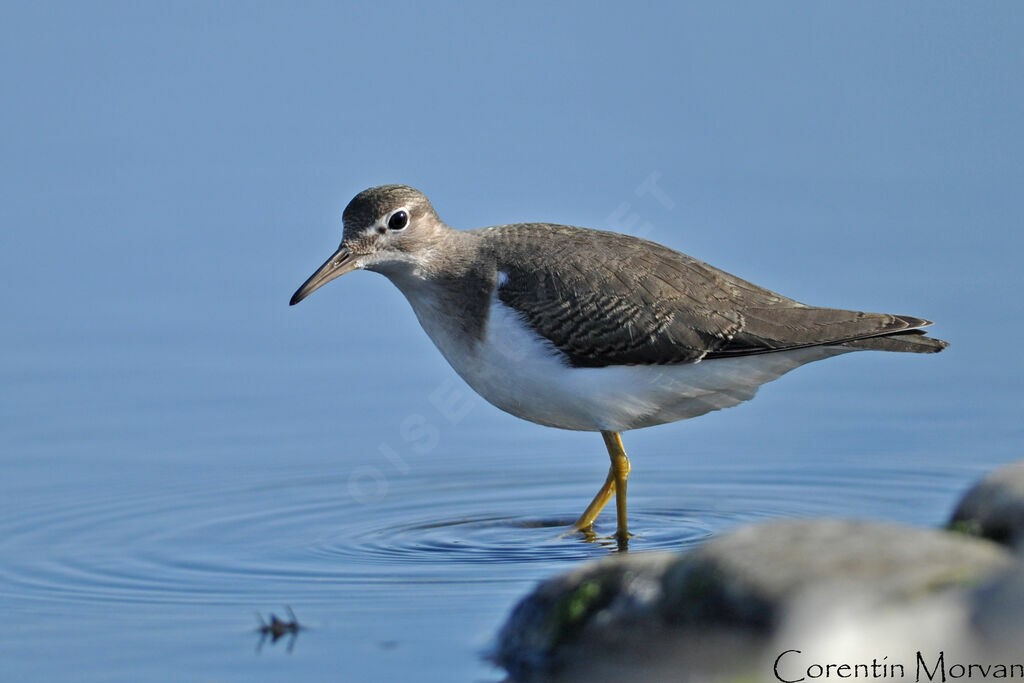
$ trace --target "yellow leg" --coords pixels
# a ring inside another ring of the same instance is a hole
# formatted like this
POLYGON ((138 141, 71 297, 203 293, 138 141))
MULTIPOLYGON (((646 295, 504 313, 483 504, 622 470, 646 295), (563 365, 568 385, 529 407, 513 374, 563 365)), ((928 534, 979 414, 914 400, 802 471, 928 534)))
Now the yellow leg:
POLYGON ((602 431, 603 437, 610 456, 612 473, 615 480, 615 487, 617 518, 617 538, 623 542, 629 538, 627 519, 627 480, 631 468, 629 460, 625 452, 619 433, 602 431))
POLYGON ((601 431, 612 462, 609 473, 603 485, 586 509, 572 527, 577 530, 586 531, 591 529, 595 519, 614 494, 616 497, 617 519, 617 536, 621 541, 628 538, 626 499, 626 484, 630 469, 630 464, 623 447, 620 436, 617 432, 601 431))
POLYGON ((615 481, 614 472, 611 468, 607 477, 601 488, 583 513, 573 525, 573 529, 581 531, 588 531, 592 529, 593 523, 596 518, 615 492, 615 481))

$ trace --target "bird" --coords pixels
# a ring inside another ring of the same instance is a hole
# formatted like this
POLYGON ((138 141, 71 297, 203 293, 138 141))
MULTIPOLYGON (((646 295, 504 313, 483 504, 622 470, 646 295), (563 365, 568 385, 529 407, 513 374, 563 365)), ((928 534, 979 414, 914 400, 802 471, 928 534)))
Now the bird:
POLYGON ((926 335, 922 328, 933 323, 923 318, 809 306, 749 282, 658 243, 619 233, 548 223, 519 223, 459 231, 443 222, 424 193, 406 185, 382 185, 359 192, 344 209, 341 246, 296 290, 289 303, 293 306, 330 281, 357 269, 385 275, 406 297, 423 329, 458 375, 483 398, 501 410, 543 426, 601 433, 610 459, 609 472, 601 488, 570 529, 593 534, 595 519, 614 495, 616 502, 616 537, 622 545, 630 538, 626 492, 631 465, 620 436, 625 431, 693 418, 750 400, 761 385, 807 363, 858 350, 929 353, 941 352, 949 343, 926 335))

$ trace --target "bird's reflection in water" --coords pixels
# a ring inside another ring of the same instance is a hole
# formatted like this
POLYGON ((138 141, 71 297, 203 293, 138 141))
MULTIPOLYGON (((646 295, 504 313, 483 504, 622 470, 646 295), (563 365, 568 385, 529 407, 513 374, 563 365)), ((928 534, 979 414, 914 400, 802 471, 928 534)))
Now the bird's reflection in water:
POLYGON ((269 621, 263 619, 262 615, 255 613, 260 625, 257 630, 260 634, 260 638, 255 649, 259 653, 268 639, 273 644, 282 638, 288 635, 286 649, 288 653, 292 653, 299 631, 303 629, 291 607, 285 606, 289 620, 280 619, 273 612, 269 616, 269 621))
POLYGON ((633 535, 621 538, 616 535, 602 535, 597 533, 592 525, 580 529, 574 528, 572 520, 560 518, 558 519, 539 519, 513 520, 508 523, 510 527, 527 529, 542 528, 561 528, 565 530, 556 537, 560 539, 577 539, 588 544, 593 544, 601 547, 619 552, 628 552, 629 540, 633 535))
POLYGON ((591 527, 579 530, 573 530, 570 534, 579 537, 583 542, 598 545, 613 550, 619 553, 627 553, 629 549, 629 540, 633 535, 621 537, 614 535, 600 535, 594 531, 591 527))

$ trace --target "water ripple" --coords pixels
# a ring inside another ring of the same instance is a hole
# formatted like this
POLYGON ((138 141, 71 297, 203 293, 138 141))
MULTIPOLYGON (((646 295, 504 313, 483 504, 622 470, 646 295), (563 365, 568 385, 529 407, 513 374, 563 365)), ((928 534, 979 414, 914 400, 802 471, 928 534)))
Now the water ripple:
MULTIPOLYGON (((313 473, 283 469, 210 479, 208 484, 186 477, 151 486, 142 493, 103 493, 66 499, 58 489, 8 511, 0 522, 0 595, 21 600, 159 603, 185 603, 197 600, 248 604, 265 602, 268 593, 296 599, 333 592, 336 599, 360 599, 351 586, 383 587, 396 582, 460 583, 521 582, 526 577, 544 577, 578 562, 615 552, 613 505, 599 519, 594 537, 566 531, 592 492, 570 470, 513 485, 499 475, 475 474, 442 485, 429 472, 397 478, 388 494, 361 504, 345 493, 345 478, 331 472, 313 473)), ((638 472, 630 500, 631 551, 680 550, 743 522, 778 516, 801 516, 836 508, 836 501, 856 494, 856 508, 872 497, 885 498, 889 489, 853 470, 827 476, 752 468, 728 471, 652 467, 638 472)))

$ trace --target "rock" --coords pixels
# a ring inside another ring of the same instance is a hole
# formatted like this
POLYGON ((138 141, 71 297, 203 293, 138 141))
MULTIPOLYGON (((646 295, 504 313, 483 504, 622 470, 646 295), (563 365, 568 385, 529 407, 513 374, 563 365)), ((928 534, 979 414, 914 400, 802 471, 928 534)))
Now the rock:
MULTIPOLYGON (((976 661, 974 655, 979 651, 970 624, 970 590, 947 590, 921 596, 909 601, 891 602, 878 593, 857 588, 838 594, 834 586, 823 585, 821 590, 810 589, 802 593, 786 611, 786 615, 774 636, 765 658, 753 669, 763 675, 757 680, 791 681, 801 678, 813 680, 817 671, 811 667, 820 663, 881 663, 883 667, 864 677, 875 679, 914 681, 928 681, 927 675, 917 678, 917 653, 921 653, 926 666, 933 668, 935 659, 943 652, 949 662, 976 661), (888 667, 902 666, 902 675, 888 667)), ((830 680, 843 677, 839 672, 822 678, 830 680)))
POLYGON ((950 529, 985 538, 1007 545, 1020 547, 1024 538, 1024 462, 1018 462, 996 470, 975 485, 964 495, 956 509, 949 524, 950 529))
POLYGON ((673 553, 647 553, 643 554, 621 554, 585 564, 574 570, 541 583, 531 594, 517 605, 499 633, 497 646, 491 657, 514 677, 526 679, 533 675, 558 669, 578 642, 593 643, 607 626, 612 631, 623 631, 631 636, 653 624, 649 617, 657 612, 657 603, 661 598, 661 580, 667 566, 677 558, 673 553))
POLYGON ((662 608, 665 617, 678 624, 702 625, 715 624, 766 631, 773 627, 790 601, 807 587, 833 583, 837 596, 851 590, 868 590, 890 603, 909 600, 945 589, 973 585, 1010 566, 1012 557, 994 544, 944 532, 883 523, 830 520, 798 520, 748 526, 714 540, 680 557, 665 574, 662 608))
POLYGON ((980 583, 1013 564, 1012 555, 995 543, 946 532, 870 522, 809 520, 776 522, 743 527, 681 555, 641 554, 608 557, 547 581, 519 603, 500 633, 493 657, 517 681, 555 676, 559 680, 629 680, 642 671, 644 681, 717 679, 724 674, 761 680, 758 676, 793 605, 806 605, 809 594, 824 611, 831 602, 849 609, 853 595, 857 605, 909 606, 980 583))
POLYGON ((973 596, 973 609, 972 620, 977 637, 989 651, 997 653, 1019 653, 1020 644, 1024 639, 1024 568, 1019 565, 1013 571, 980 588, 973 596))

